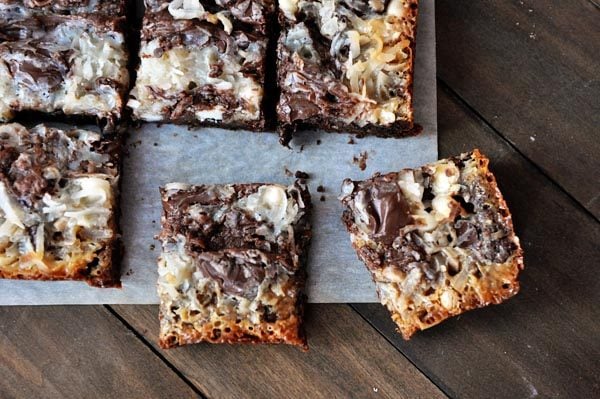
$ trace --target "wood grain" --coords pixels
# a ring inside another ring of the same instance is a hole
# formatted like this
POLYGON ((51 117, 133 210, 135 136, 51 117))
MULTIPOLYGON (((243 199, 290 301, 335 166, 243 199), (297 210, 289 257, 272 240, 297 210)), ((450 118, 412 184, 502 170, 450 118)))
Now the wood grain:
MULTIPOLYGON (((222 398, 355 398, 435 398, 446 397, 391 345, 347 305, 310 305, 308 309, 307 326, 310 350, 306 354, 291 346, 233 346, 204 344, 162 351, 163 356, 209 397, 222 398)), ((121 306, 112 307, 130 324, 156 346, 158 326, 156 306, 121 306)))
POLYGON ((171 397, 184 398, 196 397, 194 391, 132 334, 112 315, 103 306, 70 306, 54 307, 45 306, 41 307, 0 307, 0 398, 94 398, 98 397, 161 398, 168 392, 171 397))
POLYGON ((489 122, 524 154, 531 159, 598 218, 600 214, 600 174, 592 172, 600 169, 600 10, 588 0, 558 1, 462 1, 445 0, 436 2, 436 14, 438 65, 438 76, 489 122))
POLYGON ((438 90, 438 111, 440 126, 440 156, 449 156, 478 147, 491 158, 491 169, 496 175, 513 215, 516 229, 525 251, 525 269, 521 275, 521 292, 503 305, 490 307, 465 314, 419 334, 408 343, 396 333, 388 313, 379 305, 353 305, 356 309, 385 335, 416 365, 450 396, 470 398, 487 397, 491 393, 498 398, 557 397, 583 398, 600 397, 600 311, 597 305, 600 301, 600 281, 598 277, 600 225, 544 177, 529 163, 446 92, 438 90))

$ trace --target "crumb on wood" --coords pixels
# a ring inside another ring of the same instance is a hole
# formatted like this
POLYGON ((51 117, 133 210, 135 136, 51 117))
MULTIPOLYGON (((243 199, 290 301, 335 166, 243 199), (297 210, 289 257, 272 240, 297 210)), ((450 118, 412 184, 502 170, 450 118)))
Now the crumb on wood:
POLYGON ((295 173, 295 177, 299 179, 309 179, 310 177, 308 173, 301 171, 297 170, 295 173))
POLYGON ((350 136, 349 139, 348 144, 351 144, 352 145, 357 143, 355 142, 353 137, 350 136))
POLYGON ((133 273, 133 271, 134 270, 130 269, 126 271, 125 274, 127 276, 131 276, 133 273))
POLYGON ((326 200, 326 199, 325 195, 321 195, 320 197, 320 201, 323 202, 327 201, 326 200))
POLYGON ((286 176, 290 177, 294 176, 293 172, 292 172, 286 167, 284 167, 284 172, 286 176))
POLYGON ((152 220, 152 224, 156 224, 156 221, 154 220, 152 220))
POLYGON ((362 151, 358 156, 354 156, 353 159, 353 163, 357 165, 358 165, 359 169, 364 171, 366 169, 367 165, 368 154, 366 151, 362 151))
POLYGON ((150 244, 149 247, 150 250, 153 251, 155 250, 155 244, 150 244))
POLYGON ((320 184, 317 188, 317 192, 325 192, 325 188, 321 185, 320 184))

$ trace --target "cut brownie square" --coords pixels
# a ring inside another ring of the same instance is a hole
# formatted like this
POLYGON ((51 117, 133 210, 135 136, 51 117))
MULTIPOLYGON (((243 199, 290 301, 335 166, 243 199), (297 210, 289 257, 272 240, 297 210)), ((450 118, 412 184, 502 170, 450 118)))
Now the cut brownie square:
POLYGON ((518 274, 523 268, 522 250, 513 229, 511 216, 493 175, 488 169, 489 160, 476 149, 472 152, 413 169, 383 175, 377 174, 368 180, 355 182, 350 180, 344 181, 342 203, 347 207, 343 215, 343 221, 351 235, 352 245, 373 276, 381 303, 387 307, 405 339, 409 339, 416 331, 428 328, 448 318, 472 309, 499 303, 517 293, 519 289, 518 274))
MULTIPOLYGON (((205 8, 199 1, 173 1, 166 6, 165 2, 153 1, 146 10, 141 37, 140 62, 135 86, 131 92, 128 105, 133 111, 134 119, 152 122, 166 122, 199 125, 209 125, 260 130, 264 129, 263 102, 265 59, 268 38, 258 32, 253 32, 254 28, 236 19, 232 11, 223 10, 215 6, 205 8)), ((264 18, 257 18, 258 23, 266 23, 264 18)))
POLYGON ((308 216, 310 197, 306 187, 298 182, 288 187, 272 184, 203 185, 198 186, 176 183, 169 184, 161 189, 163 208, 161 239, 162 251, 159 261, 158 291, 160 299, 160 345, 164 348, 200 342, 221 343, 284 343, 306 347, 306 340, 302 324, 304 303, 305 261, 311 234, 308 216))
POLYGON ((124 16, 126 0, 73 0, 51 1, 21 0, 0 0, 0 15, 5 19, 22 19, 33 15, 54 14, 70 15, 93 14, 101 14, 113 17, 120 16, 124 16))
POLYGON ((204 0, 178 0, 174 1, 168 0, 145 0, 145 5, 148 11, 153 12, 157 12, 168 9, 174 18, 181 19, 189 19, 196 18, 209 21, 215 23, 217 19, 225 17, 243 29, 249 29, 265 34, 272 30, 271 23, 275 13, 275 4, 274 0, 214 0, 210 1, 204 0))
POLYGON ((369 135, 397 137, 414 133, 413 124, 412 90, 417 8, 417 0, 362 1, 328 0, 314 1, 282 0, 279 5, 283 31, 278 43, 278 82, 281 92, 277 111, 282 143, 287 144, 297 127, 323 129, 328 131, 353 132, 360 136, 369 135))
POLYGON ((79 16, 47 15, 31 15, 21 19, 3 19, 0 14, 0 120, 9 120, 19 111, 61 112, 67 115, 81 115, 100 118, 113 122, 121 116, 124 96, 128 88, 127 54, 122 29, 122 18, 97 15, 79 16))
POLYGON ((112 261, 117 245, 117 225, 115 211, 118 186, 118 144, 102 139, 99 134, 89 131, 76 129, 64 130, 39 125, 29 130, 19 124, 2 124, 0 128, 0 278, 47 280, 86 280, 91 286, 119 286, 119 269, 112 261))

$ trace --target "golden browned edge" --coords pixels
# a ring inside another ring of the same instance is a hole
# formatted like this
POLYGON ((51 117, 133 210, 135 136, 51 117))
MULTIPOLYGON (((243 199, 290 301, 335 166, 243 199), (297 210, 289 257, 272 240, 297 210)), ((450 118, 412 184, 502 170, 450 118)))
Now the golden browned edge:
POLYGON ((302 329, 302 321, 300 316, 297 315, 285 320, 274 324, 275 329, 280 331, 280 333, 269 334, 269 332, 274 332, 267 329, 267 323, 263 323, 249 326, 252 330, 247 327, 242 327, 235 323, 222 323, 220 327, 221 332, 219 336, 214 335, 212 328, 205 328, 199 331, 191 325, 186 326, 184 331, 180 333, 172 333, 168 335, 159 337, 159 344, 161 348, 168 349, 184 345, 201 343, 222 344, 286 344, 296 346, 304 351, 308 351, 308 347, 306 337, 302 329), (228 332, 224 331, 227 329, 231 330, 228 332))
POLYGON ((0 278, 7 279, 51 281, 59 281, 72 280, 79 281, 84 280, 91 286, 102 288, 121 288, 118 263, 114 261, 119 248, 118 229, 114 210, 109 222, 109 227, 113 232, 113 236, 95 256, 91 256, 91 261, 87 262, 84 255, 74 260, 60 270, 52 271, 45 273, 37 269, 30 271, 17 270, 13 271, 4 270, 0 267, 0 278), (88 273, 87 266, 97 258, 99 263, 94 269, 98 272, 93 275, 88 273), (73 272, 69 273, 64 272, 66 268, 73 269, 73 272))

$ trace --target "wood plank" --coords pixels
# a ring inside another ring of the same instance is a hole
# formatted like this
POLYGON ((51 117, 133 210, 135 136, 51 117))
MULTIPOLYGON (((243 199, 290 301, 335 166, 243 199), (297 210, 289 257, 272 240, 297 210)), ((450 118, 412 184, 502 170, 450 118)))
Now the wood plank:
POLYGON ((474 398, 493 396, 499 398, 552 397, 591 398, 600 396, 600 281, 598 277, 600 226, 565 194, 534 169, 528 162, 443 90, 438 90, 441 156, 453 155, 477 147, 491 157, 491 169, 496 175, 513 215, 516 229, 525 251, 525 269, 521 276, 521 293, 504 304, 470 312, 419 334, 407 343, 395 331, 388 313, 379 305, 374 304, 353 306, 393 343, 416 365, 450 396, 474 398))
POLYGON ((4 398, 10 397, 51 398, 91 398, 102 397, 161 398, 168 392, 170 397, 189 398, 198 396, 193 390, 130 332, 103 306, 72 306, 54 307, 44 306, 40 307, 0 307, 0 396, 4 398))
POLYGON ((600 214, 600 173, 589 173, 600 169, 600 23, 600 11, 590 0, 558 1, 462 1, 445 0, 436 2, 438 66, 438 76, 489 122, 598 218, 600 214))
MULTIPOLYGON (((204 344, 162 351, 165 358, 210 397, 227 398, 252 397, 317 398, 345 397, 410 398, 435 398, 446 397, 393 347, 355 312, 346 305, 309 305, 307 325, 310 349, 308 353, 304 353, 293 347, 283 345, 275 346, 233 346, 204 344)), ((122 305, 113 307, 123 318, 155 345, 157 340, 158 323, 156 306, 130 306, 122 305)))

